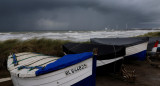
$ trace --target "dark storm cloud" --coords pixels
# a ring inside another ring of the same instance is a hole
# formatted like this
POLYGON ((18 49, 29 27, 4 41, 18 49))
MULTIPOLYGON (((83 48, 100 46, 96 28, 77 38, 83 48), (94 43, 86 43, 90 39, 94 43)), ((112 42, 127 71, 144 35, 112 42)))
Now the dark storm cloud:
POLYGON ((158 0, 106 0, 1 0, 0 3, 0 30, 19 30, 48 29, 53 30, 58 29, 58 30, 62 29, 66 30, 73 29, 103 29, 106 27, 110 27, 115 28, 115 26, 119 26, 119 28, 125 28, 126 23, 131 28, 136 28, 140 27, 145 28, 145 27, 150 28, 151 26, 154 27, 159 27, 159 22, 160 18, 159 13, 160 7, 159 5, 160 1, 158 0))
POLYGON ((95 1, 89 2, 91 1, 86 1, 80 0, 82 1, 72 0, 56 0, 58 1, 52 0, 3 0, 2 2, 1 0, 0 6, 1 6, 0 10, 3 12, 5 13, 3 14, 11 13, 15 13, 19 12, 17 13, 29 12, 41 10, 51 10, 59 8, 64 8, 68 7, 66 8, 79 7, 89 7, 97 3, 93 2, 95 1))

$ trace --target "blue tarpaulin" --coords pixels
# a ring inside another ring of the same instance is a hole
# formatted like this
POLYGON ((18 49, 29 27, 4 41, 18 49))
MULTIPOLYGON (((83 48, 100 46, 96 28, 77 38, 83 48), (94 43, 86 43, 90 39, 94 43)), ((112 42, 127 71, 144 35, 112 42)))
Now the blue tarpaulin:
POLYGON ((84 52, 86 53, 74 54, 70 54, 66 55, 54 62, 47 65, 45 68, 37 70, 36 72, 36 76, 50 72, 65 68, 69 66, 73 65, 80 62, 92 57, 93 55, 93 53, 91 52, 84 52))

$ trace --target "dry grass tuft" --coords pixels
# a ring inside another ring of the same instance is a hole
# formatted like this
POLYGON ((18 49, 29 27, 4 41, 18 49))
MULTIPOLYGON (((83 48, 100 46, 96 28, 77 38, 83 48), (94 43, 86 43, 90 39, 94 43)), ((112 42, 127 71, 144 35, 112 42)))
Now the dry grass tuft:
POLYGON ((139 35, 138 37, 160 37, 160 32, 150 32, 148 33, 147 33, 143 35, 139 35))
POLYGON ((14 53, 27 52, 34 52, 48 55, 59 56, 63 56, 63 54, 62 45, 68 42, 69 42, 71 41, 57 40, 47 39, 41 38, 43 39, 32 39, 23 41, 14 39, 14 40, 1 41, 0 42, 0 60, 1 58, 0 63, 0 70, 3 69, 5 69, 7 64, 6 65, 7 59, 10 53, 14 53))

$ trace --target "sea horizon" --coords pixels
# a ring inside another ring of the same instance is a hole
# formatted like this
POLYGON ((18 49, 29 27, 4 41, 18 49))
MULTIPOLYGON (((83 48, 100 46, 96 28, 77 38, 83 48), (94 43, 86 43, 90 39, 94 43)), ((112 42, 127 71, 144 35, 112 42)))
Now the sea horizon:
POLYGON ((32 29, 26 30, 0 30, 0 33, 7 32, 42 32, 42 31, 46 32, 50 31, 55 32, 63 31, 61 32, 68 31, 123 31, 136 30, 160 30, 159 28, 152 28, 154 29, 148 28, 134 28, 130 29, 106 29, 108 30, 102 29, 81 29, 79 30, 75 29, 71 29, 65 30, 67 29, 63 30, 64 29, 56 30, 51 29, 53 30, 46 29, 48 30, 43 29, 39 29, 35 30, 36 29, 30 30, 32 29))
POLYGON ((91 37, 92 38, 112 38, 121 37, 119 38, 124 37, 132 37, 145 34, 146 33, 151 32, 155 32, 160 31, 160 29, 148 29, 150 30, 143 29, 141 30, 137 29, 133 29, 129 30, 131 29, 124 30, 126 29, 120 30, 111 29, 107 30, 28 30, 10 31, 0 32, 0 40, 3 41, 11 39, 13 39, 26 40, 35 38, 40 39, 40 38, 55 39, 63 40, 80 41, 89 41, 91 37))

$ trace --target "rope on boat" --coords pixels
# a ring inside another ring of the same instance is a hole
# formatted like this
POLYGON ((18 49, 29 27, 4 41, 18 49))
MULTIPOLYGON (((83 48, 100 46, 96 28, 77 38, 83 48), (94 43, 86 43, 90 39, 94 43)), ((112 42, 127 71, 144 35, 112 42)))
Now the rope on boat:
POLYGON ((38 56, 43 56, 41 55, 37 55, 35 56, 31 56, 18 61, 19 62, 30 58, 38 56))
POLYGON ((44 67, 40 66, 35 66, 31 67, 27 66, 21 66, 17 68, 19 69, 17 70, 25 69, 23 68, 27 69, 31 69, 28 71, 30 71, 36 68, 37 69, 42 69, 44 67))
POLYGON ((52 56, 47 56, 49 57, 43 58, 33 62, 26 65, 27 66, 31 65, 37 62, 48 58, 52 56))
MULTIPOLYGON (((37 66, 28 66, 31 65, 31 64, 25 65, 25 66, 20 66, 18 67, 18 70, 21 70, 21 69, 29 69, 29 71, 33 70, 33 69, 43 69, 44 67, 43 65, 44 65, 52 61, 57 60, 57 59, 54 59, 47 62, 46 62, 37 66)), ((15 54, 12 54, 12 56, 10 58, 13 58, 13 61, 12 64, 14 64, 14 66, 17 66, 18 65, 18 62, 22 61, 33 57, 37 57, 37 56, 45 56, 41 54, 38 54, 39 55, 32 56, 22 59, 18 61, 17 59, 17 56, 15 54)), ((24 54, 24 55, 27 55, 27 54, 24 54)), ((23 56, 23 55, 20 55, 20 56, 23 56)), ((48 56, 48 57, 51 57, 51 56, 48 56)), ((36 61, 37 62, 41 60, 36 61)), ((45 59, 45 58, 42 58, 45 59)), ((42 59, 41 59, 42 60, 42 59)), ((34 62, 35 63, 35 62, 34 62)), ((32 64, 33 64, 33 63, 32 64)))
POLYGON ((46 67, 41 65, 43 65, 55 60, 56 60, 58 59, 54 59, 52 60, 51 60, 45 63, 41 64, 37 66, 22 66, 18 67, 18 70, 25 69, 29 69, 29 71, 33 70, 34 69, 42 69, 46 67))
POLYGON ((12 54, 13 62, 14 66, 17 66, 18 64, 18 62, 15 54, 12 54))
MULTIPOLYGON (((41 55, 37 55, 35 56, 31 56, 18 61, 17 60, 17 59, 11 63, 14 64, 14 62, 18 62, 17 63, 24 60, 34 57, 39 56, 43 56, 41 55)), ((16 59, 15 53, 14 56, 11 57, 15 57, 16 59)), ((13 59, 14 59, 15 58, 13 58, 13 59)))

